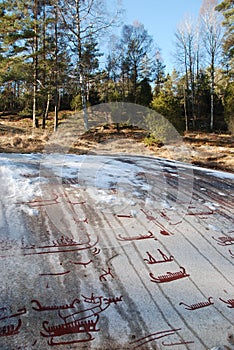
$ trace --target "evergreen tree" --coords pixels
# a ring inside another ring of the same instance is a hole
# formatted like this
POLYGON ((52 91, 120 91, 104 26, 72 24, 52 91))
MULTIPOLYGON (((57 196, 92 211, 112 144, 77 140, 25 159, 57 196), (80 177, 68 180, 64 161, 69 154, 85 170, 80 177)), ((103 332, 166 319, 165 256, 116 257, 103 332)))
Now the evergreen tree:
POLYGON ((163 84, 165 81, 165 67, 166 67, 163 63, 161 55, 160 50, 157 50, 155 57, 155 61, 153 63, 153 78, 155 86, 154 87, 154 96, 157 96, 160 92, 163 86, 163 84))
POLYGON ((233 71, 234 67, 234 4, 233 0, 225 0, 220 3, 220 4, 216 6, 216 10, 220 11, 224 17, 223 25, 225 28, 224 38, 223 45, 224 52, 229 61, 229 63, 232 68, 233 71))
POLYGON ((121 71, 123 88, 127 90, 127 99, 131 102, 138 103, 137 98, 137 90, 140 77, 144 74, 144 70, 146 66, 146 59, 150 64, 150 60, 149 56, 151 52, 153 39, 152 38, 142 24, 138 22, 134 22, 133 25, 124 25, 122 30, 122 34, 120 42, 119 47, 121 51, 121 71), (127 85, 127 89, 125 88, 127 85))
POLYGON ((151 86, 148 78, 145 78, 139 82, 137 90, 137 103, 144 106, 148 107, 150 105, 153 96, 151 86))
POLYGON ((27 67, 26 59, 29 57, 30 51, 30 40, 33 36, 32 23, 28 16, 28 10, 24 0, 16 2, 17 1, 0 1, 0 81, 1 85, 2 83, 1 96, 0 98, 2 101, 4 109, 16 109, 20 107, 20 87, 24 85, 30 78, 29 71, 27 67), (6 95, 8 96, 8 104, 5 99, 6 95))
MULTIPOLYGON (((84 124, 85 129, 89 129, 87 110, 87 98, 86 73, 88 64, 85 64, 84 58, 85 52, 88 52, 87 42, 90 42, 89 51, 92 46, 94 54, 97 45, 91 41, 101 35, 104 35, 108 28, 109 28, 116 22, 116 13, 113 15, 108 14, 103 0, 61 0, 60 7, 60 13, 62 17, 65 30, 65 33, 70 45, 70 50, 72 55, 72 59, 75 64, 74 74, 77 76, 77 83, 80 89, 82 100, 84 124), (86 50, 84 49, 86 44, 86 50)), ((91 50, 88 55, 88 60, 91 59, 91 50)), ((92 57, 92 63, 94 63, 94 57, 92 57)))
POLYGON ((155 111, 159 113, 170 121, 175 127, 180 132, 184 130, 184 122, 182 117, 182 113, 180 99, 177 97, 174 89, 172 77, 168 74, 165 81, 164 85, 160 92, 155 95, 154 96, 152 101, 151 106, 155 111))
POLYGON ((233 0, 223 0, 217 7, 216 5, 216 10, 220 11, 224 17, 223 23, 222 23, 225 29, 223 41, 223 55, 224 53, 223 76, 225 82, 222 87, 226 87, 223 90, 223 97, 224 111, 225 119, 228 124, 229 130, 234 134, 234 85, 233 81, 234 71, 234 4, 233 0))

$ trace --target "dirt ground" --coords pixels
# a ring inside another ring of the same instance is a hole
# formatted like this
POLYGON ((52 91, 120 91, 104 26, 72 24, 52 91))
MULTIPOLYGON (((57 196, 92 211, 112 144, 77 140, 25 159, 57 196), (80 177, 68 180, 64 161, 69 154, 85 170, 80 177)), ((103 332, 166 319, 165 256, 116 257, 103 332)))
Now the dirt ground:
MULTIPOLYGON (((148 132, 131 126, 123 126, 118 128, 115 124, 96 127, 78 137, 70 149, 69 153, 81 154, 92 153, 125 153, 149 155, 191 163, 195 165, 234 173, 234 136, 227 134, 218 134, 214 133, 210 134, 198 132, 191 132, 184 135, 178 144, 169 144, 146 142, 148 132)), ((16 116, 8 115, 0 115, 0 152, 13 153, 33 153, 44 152, 46 145, 50 139, 53 129, 53 120, 49 119, 45 130, 32 128, 32 121, 28 118, 20 118, 16 116)), ((65 113, 61 111, 60 118, 61 123, 65 118, 65 113)))

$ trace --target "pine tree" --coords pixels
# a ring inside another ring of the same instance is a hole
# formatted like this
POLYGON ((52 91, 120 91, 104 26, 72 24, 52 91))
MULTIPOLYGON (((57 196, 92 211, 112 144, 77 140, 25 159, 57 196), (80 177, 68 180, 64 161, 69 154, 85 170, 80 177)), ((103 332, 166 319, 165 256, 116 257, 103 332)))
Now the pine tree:
POLYGON ((231 67, 233 71, 234 67, 234 4, 233 0, 225 0, 215 7, 216 10, 221 12, 224 17, 223 25, 225 29, 223 45, 224 52, 229 61, 231 67))
POLYGON ((154 89, 154 96, 157 96, 160 92, 163 86, 163 84, 165 81, 165 67, 166 67, 163 63, 160 50, 157 50, 155 57, 155 61, 153 63, 153 71, 154 89))
POLYGON ((2 91, 4 108, 16 109, 20 107, 20 86, 24 84, 24 82, 30 79, 29 70, 26 68, 30 65, 25 61, 29 54, 29 42, 33 35, 30 18, 27 17, 28 11, 26 5, 23 0, 18 2, 5 0, 7 1, 0 1, 0 54, 1 58, 0 63, 0 81, 2 85, 2 91), (8 99, 10 103, 6 104, 6 100, 4 101, 6 93, 11 97, 11 101, 8 99))
POLYGON ((133 25, 124 25, 122 30, 122 34, 119 46, 122 51, 121 54, 122 59, 121 63, 122 81, 125 86, 126 79, 127 81, 128 101, 132 102, 137 103, 137 90, 139 79, 144 70, 145 66, 145 61, 144 61, 151 52, 153 39, 152 38, 144 27, 144 25, 138 22, 134 22, 133 25))
POLYGON ((176 96, 175 87, 174 89, 172 77, 168 74, 164 83, 163 87, 160 91, 160 92, 155 95, 154 96, 152 101, 151 106, 154 110, 170 121, 175 127, 178 131, 180 131, 184 130, 184 124, 181 113, 181 106, 180 99, 176 96))

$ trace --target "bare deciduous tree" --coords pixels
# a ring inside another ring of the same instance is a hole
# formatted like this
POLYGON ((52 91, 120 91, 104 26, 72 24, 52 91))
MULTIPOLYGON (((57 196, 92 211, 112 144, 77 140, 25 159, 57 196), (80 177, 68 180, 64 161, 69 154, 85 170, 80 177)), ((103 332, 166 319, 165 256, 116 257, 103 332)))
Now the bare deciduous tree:
POLYGON ((195 71, 199 69, 198 67, 199 61, 199 35, 196 24, 191 17, 186 17, 183 22, 179 25, 175 34, 176 39, 176 43, 177 49, 176 58, 182 69, 183 74, 185 74, 184 99, 184 105, 186 128, 188 130, 188 119, 192 119, 193 127, 195 127, 195 118, 196 120, 195 111, 195 71))
POLYGON ((202 34, 204 46, 206 50, 208 58, 209 63, 210 75, 210 95, 211 99, 210 112, 210 129, 213 130, 214 126, 214 103, 215 81, 215 65, 220 57, 222 45, 223 35, 222 27, 221 23, 222 23, 220 14, 214 10, 217 4, 217 0, 203 0, 200 12, 202 29, 202 34))

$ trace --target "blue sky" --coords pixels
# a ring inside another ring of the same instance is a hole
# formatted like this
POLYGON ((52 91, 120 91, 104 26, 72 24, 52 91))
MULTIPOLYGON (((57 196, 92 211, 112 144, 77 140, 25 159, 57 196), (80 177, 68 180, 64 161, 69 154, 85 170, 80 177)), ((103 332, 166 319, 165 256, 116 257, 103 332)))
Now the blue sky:
POLYGON ((142 23, 149 34, 153 36, 155 42, 161 50, 162 55, 167 72, 171 72, 172 68, 174 65, 173 52, 175 49, 174 41, 177 25, 188 15, 197 18, 203 0, 126 0, 122 0, 122 6, 125 10, 124 23, 128 24, 132 24, 135 19, 142 23))

